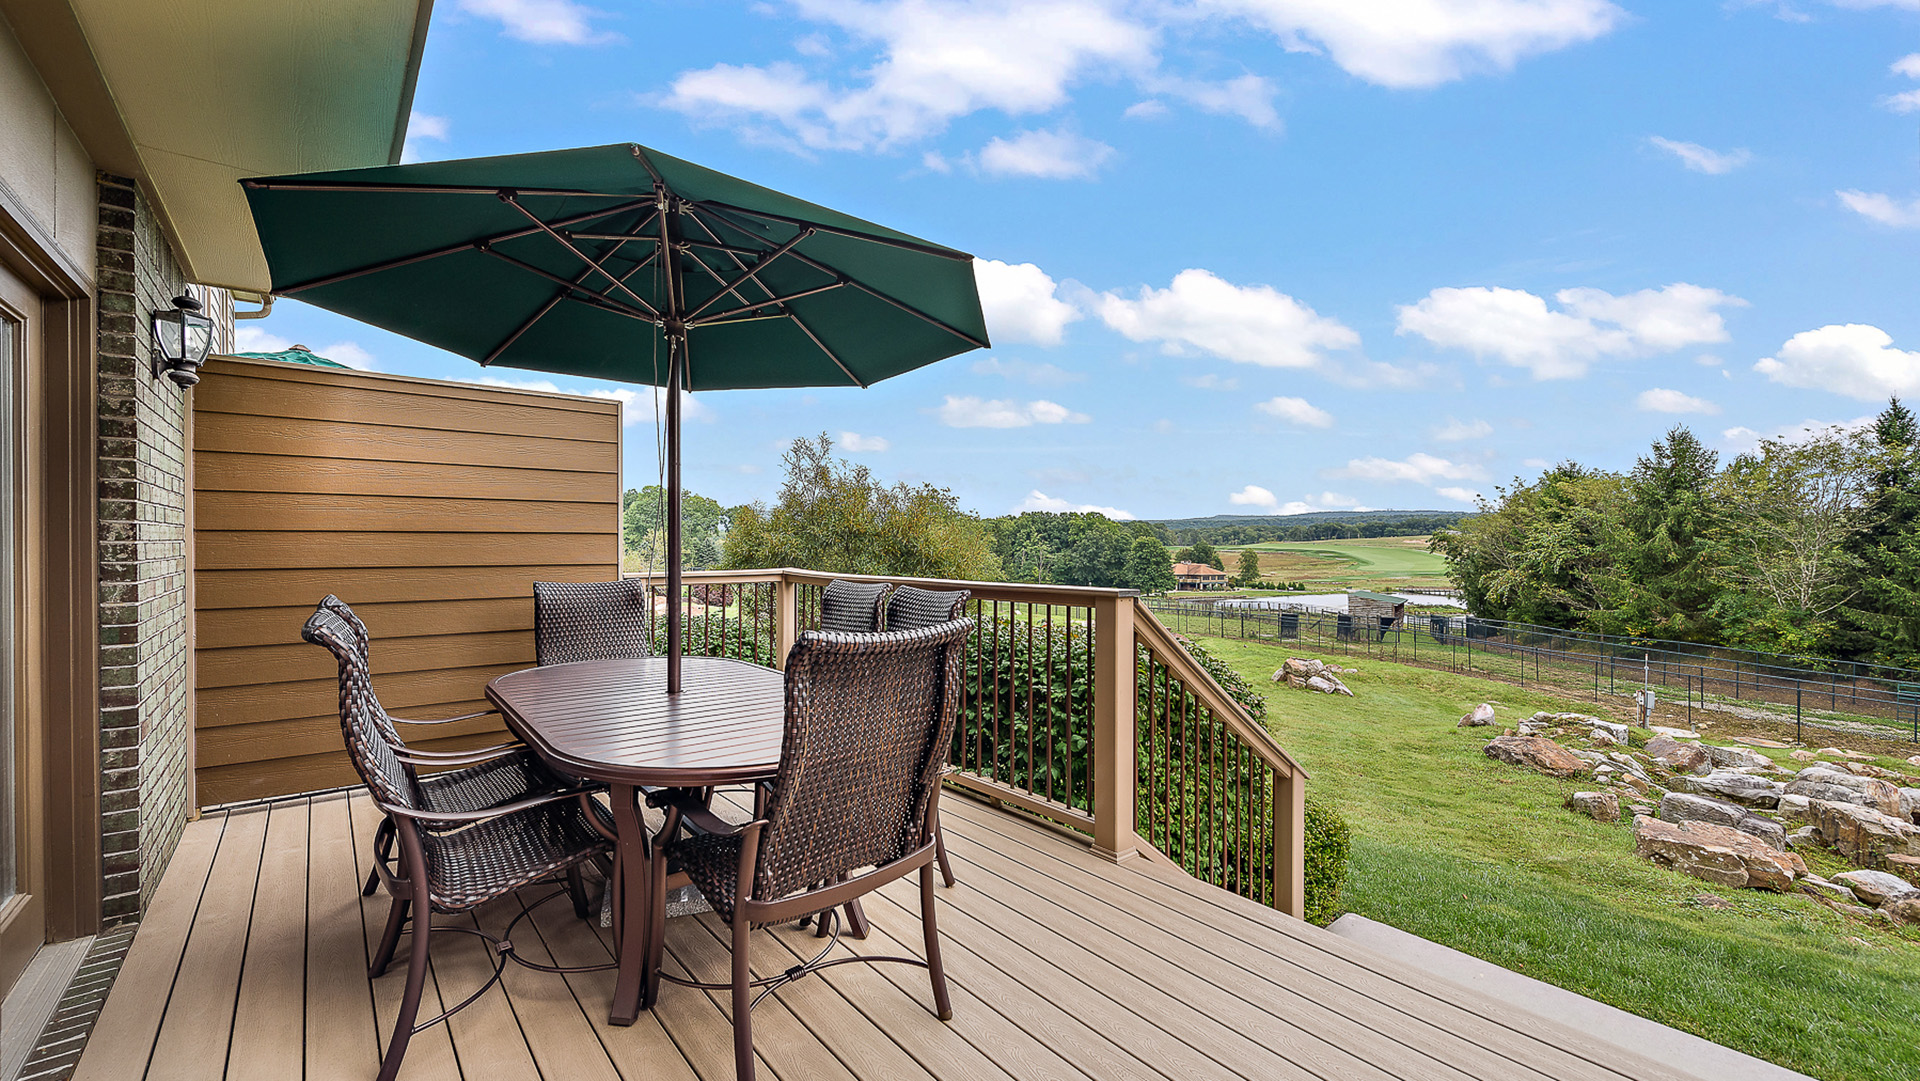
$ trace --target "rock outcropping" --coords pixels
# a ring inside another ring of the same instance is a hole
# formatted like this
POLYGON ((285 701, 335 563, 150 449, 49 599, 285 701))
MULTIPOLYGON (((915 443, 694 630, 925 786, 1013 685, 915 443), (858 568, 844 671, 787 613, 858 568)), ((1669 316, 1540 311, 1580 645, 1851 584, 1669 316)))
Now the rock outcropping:
POLYGON ((1587 773, 1590 767, 1587 763, 1551 740, 1535 736, 1504 735, 1491 740, 1483 751, 1490 758, 1529 768, 1550 776, 1565 778, 1587 773))
POLYGON ((1731 827, 1702 822, 1670 823, 1653 817, 1641 817, 1633 824, 1638 855, 1711 883, 1723 886, 1761 888, 1784 892, 1791 890, 1795 879, 1807 874, 1804 862, 1795 854, 1777 851, 1754 836, 1731 827))

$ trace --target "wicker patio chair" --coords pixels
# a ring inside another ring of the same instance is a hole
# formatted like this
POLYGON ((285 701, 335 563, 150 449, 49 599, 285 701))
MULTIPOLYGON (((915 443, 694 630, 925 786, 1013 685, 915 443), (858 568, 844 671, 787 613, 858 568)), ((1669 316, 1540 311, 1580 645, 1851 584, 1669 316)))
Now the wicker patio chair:
POLYGON ((537 582, 533 583, 536 663, 541 666, 591 660, 643 659, 650 655, 651 594, 647 583, 639 578, 603 582, 557 583, 537 582))
POLYGON ((934 838, 940 781, 958 709, 964 643, 973 622, 962 620, 913 631, 858 634, 806 632, 787 658, 785 736, 776 784, 765 814, 733 834, 696 836, 672 845, 686 873, 731 929, 732 975, 730 984, 705 984, 662 976, 675 982, 731 991, 738 1080, 754 1078, 751 1009, 779 987, 824 967, 853 962, 897 961, 929 968, 937 1017, 952 1018, 935 923, 934 838), (838 908, 918 869, 926 959, 856 955, 827 960, 838 940, 838 908), (834 925, 832 939, 819 955, 776 976, 753 981, 749 965, 750 929, 811 914, 834 925))
MULTIPOLYGON (((421 803, 429 810, 452 812, 482 811, 548 792, 575 787, 575 783, 554 773, 528 749, 514 742, 472 751, 440 752, 410 749, 408 753, 426 765, 451 768, 419 778, 421 803)), ((327 595, 318 607, 340 618, 347 630, 336 637, 352 647, 358 666, 371 673, 370 633, 351 607, 334 595, 327 595)), ((397 726, 423 727, 456 723, 495 714, 492 709, 438 720, 419 720, 395 717, 377 708, 368 717, 390 743, 405 745, 397 726)), ((363 896, 371 896, 379 887, 378 863, 389 858, 395 836, 393 820, 384 818, 374 837, 374 860, 362 889, 363 896)))
POLYGON ((880 630, 883 606, 892 585, 885 582, 873 583, 834 579, 825 588, 822 595, 820 629, 826 631, 865 633, 880 630))
MULTIPOLYGON (((963 618, 970 594, 968 590, 940 591, 902 585, 891 591, 885 606, 885 626, 888 631, 911 630, 963 618)), ((944 833, 936 821, 935 834, 937 863, 945 886, 952 889, 956 882, 944 843, 944 833)))
POLYGON ((518 958, 510 937, 527 907, 497 939, 469 926, 432 927, 431 914, 466 912, 527 885, 545 881, 564 881, 579 913, 586 911, 581 864, 606 857, 615 831, 612 819, 587 790, 568 788, 546 791, 484 809, 452 810, 430 805, 427 795, 431 779, 422 779, 415 767, 438 764, 390 734, 391 726, 374 693, 360 637, 364 631, 339 612, 337 605, 321 604, 303 627, 302 638, 331 651, 339 664, 339 708, 344 740, 353 765, 399 841, 399 858, 376 857, 375 872, 393 898, 386 927, 368 969, 371 980, 388 970, 403 932, 413 932, 404 994, 378 1079, 394 1081, 412 1035, 474 1002, 499 979, 509 958, 534 969, 557 970, 518 958), (472 934, 487 940, 496 959, 491 977, 470 996, 435 1018, 416 1024, 428 968, 430 939, 436 930, 472 934))

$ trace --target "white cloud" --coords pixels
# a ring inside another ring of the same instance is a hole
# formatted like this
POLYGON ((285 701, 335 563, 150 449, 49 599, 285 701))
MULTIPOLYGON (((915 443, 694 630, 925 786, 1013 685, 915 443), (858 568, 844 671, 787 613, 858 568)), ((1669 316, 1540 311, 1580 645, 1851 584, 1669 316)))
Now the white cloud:
POLYGON ((1527 458, 1520 461, 1523 468, 1534 470, 1543 470, 1547 468, 1552 464, 1548 459, 1538 458, 1527 458))
POLYGON ((1183 376, 1181 382, 1199 389, 1226 391, 1238 390, 1238 379, 1233 377, 1223 377, 1215 373, 1206 373, 1194 376, 1183 376))
POLYGON ((1480 493, 1474 490, 1456 486, 1436 487, 1435 492, 1443 497, 1460 502, 1473 503, 1478 500, 1480 493))
POLYGON ((952 170, 952 163, 937 151, 930 150, 923 153, 922 158, 922 166, 932 172, 943 174, 949 174, 952 170))
POLYGON ((878 45, 883 56, 863 73, 863 85, 835 88, 786 63, 760 67, 722 64, 678 76, 660 104, 696 118, 738 121, 806 147, 825 149, 884 149, 939 133, 954 119, 984 109, 1015 116, 1049 112, 1066 103, 1070 86, 1090 76, 1111 71, 1145 71, 1153 65, 1154 33, 1099 0, 995 0, 967 4, 954 0, 887 0, 875 3, 803 0, 795 5, 804 16, 831 23, 857 39, 878 45))
POLYGON ((1114 507, 1089 504, 1076 504, 1064 499, 1050 496, 1036 489, 1030 491, 1027 497, 1010 512, 1016 514, 1031 511, 1058 513, 1098 513, 1114 520, 1133 520, 1136 516, 1127 511, 1114 507))
POLYGON ((1010 380, 1041 386, 1052 386, 1063 385, 1084 381, 1087 377, 1084 373, 1066 370, 1050 363, 1037 363, 1016 359, 1009 359, 989 356, 972 363, 970 370, 975 374, 1000 376, 1010 380))
MULTIPOLYGON (((623 426, 653 425, 657 415, 664 422, 666 402, 664 388, 650 387, 585 388, 560 386, 549 380, 510 380, 492 376, 485 376, 473 381, 482 385, 539 392, 571 394, 621 402, 623 426)), ((681 408, 684 419, 711 423, 715 418, 712 410, 689 392, 681 391, 681 408)))
POLYGON ((841 431, 839 441, 840 447, 849 452, 883 452, 890 449, 890 442, 886 438, 878 436, 868 436, 849 431, 841 431))
POLYGON ((977 155, 978 166, 989 175, 1030 177, 1046 179, 1089 179, 1116 154, 1108 144, 1067 131, 1057 130, 1023 130, 1011 138, 995 137, 977 155))
POLYGON ((1784 424, 1763 433, 1747 426, 1737 426, 1726 429, 1721 433, 1723 444, 1730 450, 1740 453, 1756 450, 1762 441, 1774 441, 1792 444, 1801 443, 1828 432, 1847 433, 1862 431, 1873 426, 1877 419, 1876 414, 1869 413, 1849 420, 1823 421, 1810 418, 1798 423, 1784 424))
POLYGON ((277 352, 286 350, 294 344, 287 339, 271 333, 252 324, 244 324, 235 326, 234 335, 234 347, 236 352, 277 352))
POLYGON ((1229 494, 1229 502, 1234 505, 1262 507, 1270 510, 1278 506, 1278 500, 1274 493, 1263 487, 1249 484, 1239 491, 1229 494))
POLYGON ((1636 407, 1642 411, 1672 414, 1696 414, 1715 415, 1721 412, 1720 407, 1712 401, 1688 395, 1680 391, 1666 388, 1650 388, 1640 393, 1635 400, 1636 407))
POLYGON ((421 141, 428 140, 444 143, 450 139, 451 126, 448 118, 414 111, 410 113, 408 128, 403 142, 402 163, 408 163, 422 160, 424 153, 419 145, 421 141))
POLYGON ((1920 89, 1916 89, 1893 94, 1882 99, 1881 104, 1885 107, 1895 112, 1904 114, 1920 111, 1920 89))
POLYGON ((1379 85, 1398 88, 1435 86, 1476 72, 1509 70, 1521 59, 1598 38, 1619 24, 1625 13, 1606 0, 1219 0, 1202 0, 1201 10, 1239 16, 1274 33, 1289 52, 1323 52, 1349 74, 1379 85))
POLYGON ((1830 325, 1796 334, 1782 345, 1775 356, 1761 359, 1753 367, 1774 382, 1793 387, 1827 390, 1864 401, 1920 394, 1920 353, 1893 348, 1891 336, 1876 326, 1858 324, 1830 325))
POLYGON ((1470 463, 1460 463, 1421 452, 1417 452, 1404 459, 1396 460, 1374 457, 1351 459, 1344 467, 1331 471, 1332 476, 1391 482, 1409 482, 1432 486, 1439 480, 1480 480, 1485 478, 1484 470, 1470 463))
POLYGON ((1920 227, 1920 197, 1903 202, 1883 193, 1872 193, 1855 190, 1840 190, 1835 193, 1845 207, 1869 219, 1894 228, 1907 228, 1920 227))
POLYGON ((1752 156, 1749 150, 1741 148, 1723 152, 1716 151, 1696 143, 1671 140, 1658 136, 1650 136, 1649 143, 1673 155, 1682 162, 1687 169, 1711 175, 1725 174, 1748 163, 1752 156))
POLYGON ((1595 288, 1569 288, 1554 294, 1560 309, 1550 309, 1544 299, 1526 291, 1496 287, 1440 288, 1415 304, 1399 307, 1397 333, 1418 335, 1439 346, 1465 349, 1530 370, 1537 380, 1583 377, 1592 362, 1603 357, 1649 356, 1696 344, 1725 341, 1729 337, 1719 308, 1747 303, 1718 290, 1678 282, 1665 287, 1617 296, 1595 288))
MULTIPOLYGON (((1260 76, 1248 74, 1218 82, 1158 76, 1145 81, 1145 89, 1182 100, 1208 113, 1236 116, 1259 128, 1276 132, 1281 126, 1280 117, 1273 103, 1277 90, 1270 80, 1260 76)), ((1124 115, 1135 118, 1160 115, 1166 111, 1165 106, 1154 100, 1131 106, 1124 115)))
POLYGON ((1019 428, 1036 424, 1087 423, 1091 417, 1046 400, 1037 400, 1024 403, 1013 400, 985 400, 978 397, 949 395, 935 412, 942 425, 958 428, 1019 428))
POLYGON ((1156 119, 1167 115, 1170 111, 1164 102, 1154 99, 1148 99, 1133 104, 1123 111, 1123 117, 1129 119, 1156 119))
POLYGON ((1066 325, 1083 317, 1076 307, 1058 298, 1057 282, 1033 263, 1012 264, 990 259, 976 259, 974 265, 977 287, 990 336, 998 344, 1025 342, 1051 346, 1061 343, 1066 325))
POLYGON ((1323 350, 1355 348, 1360 344, 1359 334, 1335 319, 1324 317, 1292 297, 1264 285, 1236 286, 1200 268, 1181 271, 1164 291, 1143 285, 1134 300, 1112 293, 1101 294, 1096 302, 1099 315, 1108 326, 1136 342, 1159 341, 1168 352, 1179 354, 1195 349, 1232 361, 1271 367, 1296 368, 1317 366, 1323 359, 1323 350))
POLYGON ((1911 78, 1920 79, 1920 53, 1913 53, 1902 57, 1890 65, 1890 72, 1911 78))
POLYGON ((1277 396, 1254 406, 1257 410, 1297 426, 1320 428, 1329 428, 1335 423, 1332 415, 1301 398, 1277 396))
POLYGON ((597 29, 592 22, 606 14, 568 0, 460 0, 460 6, 465 12, 500 22, 507 36, 535 44, 563 44, 578 45, 597 44, 621 40, 619 36, 597 29))
POLYGON ((1492 434, 1494 430, 1490 423, 1482 419, 1476 419, 1469 421, 1461 421, 1449 415, 1444 424, 1432 430, 1433 439, 1445 442, 1456 442, 1484 438, 1492 434))

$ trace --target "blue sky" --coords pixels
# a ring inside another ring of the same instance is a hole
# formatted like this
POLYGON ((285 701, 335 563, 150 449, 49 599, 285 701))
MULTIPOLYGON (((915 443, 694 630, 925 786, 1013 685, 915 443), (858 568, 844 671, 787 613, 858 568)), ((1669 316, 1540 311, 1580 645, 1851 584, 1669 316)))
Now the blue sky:
MULTIPOLYGON (((687 486, 729 504, 771 497, 785 441, 824 431, 883 478, 941 483, 980 514, 1087 508, 1146 518, 1370 508, 1454 508, 1560 458, 1624 469, 1668 426, 1683 421, 1728 453, 1771 435, 1871 416, 1891 393, 1920 398, 1920 0, 1703 4, 1620 0, 1231 0, 1130 4, 1098 0, 585 4, 567 0, 446 0, 435 7, 408 145, 416 161, 634 141, 973 253, 995 345, 862 390, 716 392, 698 395, 685 437, 687 486)), ((243 327, 245 348, 301 343, 359 366, 412 375, 478 380, 475 364, 290 300, 243 327)), ((625 469, 630 486, 657 476, 651 392, 562 378, 559 388, 629 397, 625 469)))

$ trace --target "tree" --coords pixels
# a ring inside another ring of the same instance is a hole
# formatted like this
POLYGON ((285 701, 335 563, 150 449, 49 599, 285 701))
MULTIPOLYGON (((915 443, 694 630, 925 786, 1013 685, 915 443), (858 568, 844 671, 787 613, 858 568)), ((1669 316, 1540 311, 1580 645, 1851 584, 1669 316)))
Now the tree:
MULTIPOLYGON (((665 490, 656 484, 640 489, 628 489, 622 496, 622 546, 644 569, 659 571, 665 566, 665 490)), ((682 489, 682 563, 685 570, 710 569, 718 563, 722 538, 731 516, 716 500, 682 489)))
POLYGON ((1258 554, 1253 548, 1242 549, 1238 556, 1237 573, 1233 581, 1236 586, 1247 587, 1256 585, 1262 580, 1258 554))
POLYGON ((1192 545, 1181 549, 1174 557, 1175 562, 1195 563, 1209 566, 1225 571, 1224 559, 1217 550, 1205 540, 1195 540, 1192 545))
POLYGON ((1134 539, 1128 551, 1122 576, 1126 587, 1145 593, 1163 592, 1172 589, 1176 583, 1172 570, 1172 561, 1165 546, 1152 536, 1139 536, 1134 539))
POLYGON ((1902 666, 1920 665, 1920 426, 1911 410, 1893 397, 1865 437, 1872 464, 1861 512, 1862 528, 1849 539, 1848 551, 1859 563, 1857 598, 1841 612, 1840 651, 1846 656, 1902 666))
POLYGON ((989 530, 976 516, 960 510, 950 490, 932 485, 883 484, 866 468, 832 456, 833 443, 823 432, 816 440, 795 439, 783 456, 786 474, 773 507, 758 503, 736 509, 724 543, 724 566, 736 569, 791 566, 835 573, 852 573, 976 580, 998 580, 1000 569, 989 530))
POLYGON ((1722 519, 1713 491, 1718 471, 1718 453, 1708 449, 1685 425, 1676 425, 1638 461, 1631 475, 1625 525, 1632 541, 1621 561, 1628 592, 1621 607, 1619 632, 1688 641, 1715 641, 1719 628, 1710 611, 1718 594, 1712 538, 1722 519))

